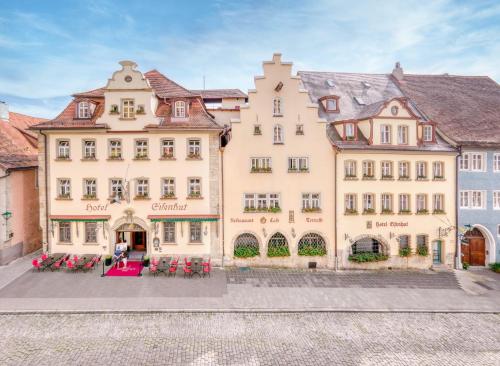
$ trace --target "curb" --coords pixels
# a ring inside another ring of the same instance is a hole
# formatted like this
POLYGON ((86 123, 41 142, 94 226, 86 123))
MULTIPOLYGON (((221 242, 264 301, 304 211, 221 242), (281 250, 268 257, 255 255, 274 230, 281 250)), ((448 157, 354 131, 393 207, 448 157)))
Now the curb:
POLYGON ((82 314, 167 314, 200 314, 233 313, 237 314, 266 313, 272 314, 281 313, 286 314, 321 313, 379 313, 383 314, 394 313, 404 313, 409 314, 413 313, 420 314, 496 314, 500 315, 500 310, 472 310, 468 309, 446 310, 440 310, 424 309, 420 310, 410 309, 351 309, 329 308, 297 309, 249 309, 242 308, 238 309, 170 309, 128 310, 124 309, 94 310, 24 310, 0 311, 0 315, 33 315, 50 314, 54 315, 61 314, 71 315, 82 314))

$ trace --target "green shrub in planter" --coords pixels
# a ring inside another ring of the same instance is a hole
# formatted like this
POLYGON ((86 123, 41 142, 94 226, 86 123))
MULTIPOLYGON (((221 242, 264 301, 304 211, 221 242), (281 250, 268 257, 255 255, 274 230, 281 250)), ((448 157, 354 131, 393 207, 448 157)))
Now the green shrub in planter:
POLYGON ((416 250, 416 254, 418 254, 420 256, 428 256, 428 250, 427 246, 423 245, 419 246, 417 246, 416 250))
POLYGON ((300 256, 322 256, 326 255, 326 250, 324 247, 320 246, 315 246, 311 245, 309 246, 303 246, 299 247, 298 254, 300 256))
POLYGON ((464 270, 467 270, 469 267, 470 266, 469 263, 464 261, 463 263, 462 261, 462 266, 464 270))
POLYGON ((489 265, 492 271, 497 272, 495 273, 500 273, 500 262, 495 262, 497 263, 493 263, 489 265))
POLYGON ((105 261, 104 262, 106 266, 110 266, 112 263, 112 257, 113 256, 109 255, 105 257, 105 261))
POLYGON ((400 248, 399 251, 399 256, 402 257, 407 257, 411 256, 411 249, 410 247, 406 247, 404 248, 400 248))
POLYGON ((387 260, 390 256, 380 253, 372 253, 366 252, 368 253, 360 253, 349 255, 348 260, 354 262, 359 263, 372 262, 383 261, 387 260))
POLYGON ((143 266, 145 267, 149 267, 150 263, 150 259, 147 255, 145 258, 144 256, 143 262, 143 266))
POLYGON ((235 247, 234 252, 234 256, 238 258, 248 258, 258 256, 260 255, 259 250, 257 247, 245 246, 238 246, 240 247, 235 247))
POLYGON ((267 256, 270 257, 279 257, 290 256, 290 252, 288 246, 270 246, 269 248, 268 246, 267 256))

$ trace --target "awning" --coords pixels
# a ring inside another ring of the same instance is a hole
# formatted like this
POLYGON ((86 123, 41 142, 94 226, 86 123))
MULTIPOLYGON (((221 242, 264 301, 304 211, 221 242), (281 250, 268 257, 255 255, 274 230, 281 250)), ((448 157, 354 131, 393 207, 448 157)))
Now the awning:
POLYGON ((153 222, 211 222, 219 220, 219 215, 149 215, 148 218, 153 222))
POLYGON ((53 221, 64 222, 102 222, 107 221, 109 220, 111 216, 109 215, 51 215, 50 214, 49 219, 53 221))

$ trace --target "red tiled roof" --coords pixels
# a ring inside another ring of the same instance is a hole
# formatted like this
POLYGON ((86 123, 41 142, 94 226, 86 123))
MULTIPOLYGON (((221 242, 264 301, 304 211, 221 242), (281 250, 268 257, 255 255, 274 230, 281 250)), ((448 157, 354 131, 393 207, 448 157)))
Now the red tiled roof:
POLYGON ((149 81, 151 86, 155 91, 156 95, 160 98, 195 97, 196 95, 168 78, 156 70, 152 70, 145 73, 144 75, 149 81))
POLYGON ((34 117, 12 112, 9 112, 9 121, 0 121, 0 166, 6 169, 10 169, 32 167, 38 166, 37 157, 37 141, 35 136, 26 129, 38 122, 45 121, 45 119, 34 117))
POLYGON ((482 76, 421 75, 413 75, 405 74, 402 81, 393 78, 404 94, 414 102, 421 112, 438 124, 438 128, 451 138, 462 145, 479 146, 485 146, 500 145, 500 85, 488 77, 482 76))
POLYGON ((104 97, 105 87, 101 87, 93 90, 73 94, 74 97, 89 98, 97 98, 104 97))
POLYGON ((199 95, 204 99, 211 99, 234 98, 247 98, 248 96, 239 89, 208 89, 204 90, 191 90, 192 93, 199 95))

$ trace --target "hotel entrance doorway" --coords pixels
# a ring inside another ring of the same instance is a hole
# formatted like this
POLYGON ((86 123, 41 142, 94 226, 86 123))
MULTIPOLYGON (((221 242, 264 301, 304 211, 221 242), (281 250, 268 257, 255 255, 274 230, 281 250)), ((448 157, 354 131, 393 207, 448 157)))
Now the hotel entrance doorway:
POLYGON ((143 252, 147 250, 147 237, 146 230, 140 226, 136 224, 124 224, 119 227, 116 231, 116 243, 122 242, 126 242, 128 247, 128 252, 132 251, 143 252))

